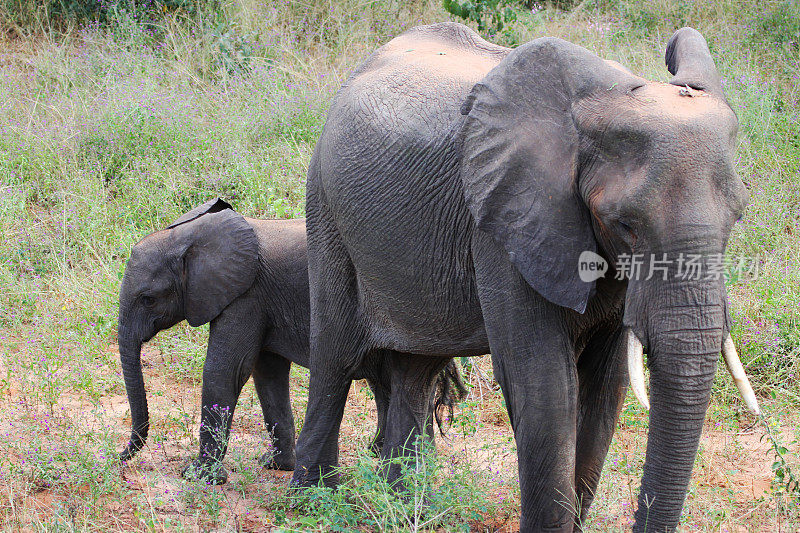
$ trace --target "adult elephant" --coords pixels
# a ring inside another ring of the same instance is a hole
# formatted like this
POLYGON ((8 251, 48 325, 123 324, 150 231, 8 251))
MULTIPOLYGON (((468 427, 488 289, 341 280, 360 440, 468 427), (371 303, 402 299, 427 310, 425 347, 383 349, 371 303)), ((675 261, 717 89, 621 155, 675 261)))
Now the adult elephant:
MULTIPOLYGON (((354 71, 337 95, 310 164, 307 185, 307 225, 311 303, 311 378, 306 419, 298 441, 294 486, 336 482, 337 438, 351 375, 362 359, 376 352, 391 354, 392 390, 383 456, 415 452, 403 444, 420 432, 428 410, 423 401, 447 355, 476 355, 491 351, 518 445, 522 531, 572 531, 591 503, 625 391, 627 352, 635 391, 643 394, 642 345, 647 348, 652 396, 649 439, 634 530, 672 531, 679 519, 722 345, 737 373, 741 367, 729 341, 729 320, 723 279, 709 274, 746 202, 747 192, 732 166, 738 120, 725 99, 719 78, 703 36, 688 27, 675 32, 666 49, 667 68, 675 76, 669 84, 648 81, 571 43, 555 38, 538 39, 512 50, 492 45, 461 24, 445 23, 411 29, 379 49, 354 71), (640 275, 580 279, 579 257, 596 252, 623 274, 627 256, 643 263, 640 275), (686 258, 705 270, 701 276, 686 276, 686 258)), ((757 406, 745 378, 738 380, 755 410, 757 406)))

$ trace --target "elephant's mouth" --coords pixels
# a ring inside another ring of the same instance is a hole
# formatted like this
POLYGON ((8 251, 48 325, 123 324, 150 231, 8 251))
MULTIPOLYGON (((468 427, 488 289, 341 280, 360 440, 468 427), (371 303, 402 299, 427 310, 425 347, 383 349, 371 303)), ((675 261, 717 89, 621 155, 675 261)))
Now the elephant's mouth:
MULTIPOLYGON (((640 403, 649 410, 650 406, 644 376, 644 363, 643 359, 644 351, 643 345, 631 328, 626 328, 625 334, 626 338, 627 362, 629 377, 632 391, 640 403)), ((727 368, 733 379, 740 394, 749 410, 756 416, 760 415, 760 408, 753 389, 745 372, 732 338, 729 334, 722 346, 722 353, 727 368)))

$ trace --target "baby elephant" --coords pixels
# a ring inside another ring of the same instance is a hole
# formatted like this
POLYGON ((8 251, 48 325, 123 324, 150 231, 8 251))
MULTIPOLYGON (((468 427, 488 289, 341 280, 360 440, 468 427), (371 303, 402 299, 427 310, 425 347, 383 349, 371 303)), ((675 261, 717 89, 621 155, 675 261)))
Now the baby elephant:
MULTIPOLYGON (((209 342, 203 372, 202 407, 199 456, 184 470, 184 476, 199 477, 211 483, 225 483, 228 474, 220 463, 225 453, 234 409, 243 386, 252 374, 266 425, 273 433, 275 453, 266 453, 260 461, 267 467, 293 471, 295 464, 295 428, 289 397, 289 374, 291 362, 309 367, 309 297, 305 220, 259 220, 242 217, 221 199, 214 199, 186 213, 168 228, 149 235, 133 247, 120 288, 119 333, 120 358, 132 416, 131 439, 119 459, 127 460, 143 447, 149 428, 149 417, 140 358, 142 344, 185 318, 192 327, 211 322, 209 342)), ((375 395, 378 413, 378 429, 371 448, 380 451, 389 403, 391 378, 388 367, 377 355, 364 363, 356 378, 366 378, 375 395)), ((455 364, 452 359, 440 376, 432 412, 442 405, 450 406, 466 392, 455 364)))

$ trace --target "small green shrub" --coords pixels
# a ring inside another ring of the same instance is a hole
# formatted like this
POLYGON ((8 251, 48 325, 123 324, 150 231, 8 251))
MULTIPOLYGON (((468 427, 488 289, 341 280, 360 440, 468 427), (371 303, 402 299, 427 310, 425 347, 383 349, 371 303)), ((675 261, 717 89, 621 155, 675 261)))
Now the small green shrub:
MULTIPOLYGON (((768 441, 774 459, 771 469, 774 475, 771 485, 771 494, 776 504, 778 511, 790 518, 797 518, 800 507, 800 476, 796 470, 797 464, 793 466, 788 459, 790 452, 786 445, 780 442, 778 438, 770 427, 769 421, 762 417, 761 422, 765 430, 762 440, 768 441)), ((796 447, 798 443, 795 438, 790 444, 796 447)))
POLYGON ((217 28, 213 34, 217 50, 215 62, 218 67, 223 70, 229 75, 241 74, 249 71, 251 59, 254 52, 254 42, 257 38, 256 33, 250 33, 243 35, 239 35, 236 30, 225 25, 221 24, 217 28))
POLYGON ((443 0, 443 6, 446 11, 456 16, 476 23, 480 32, 487 32, 494 34, 501 32, 506 24, 516 20, 516 14, 513 8, 514 1, 507 0, 443 0))
POLYGON ((290 529, 319 529, 327 531, 349 531, 364 529, 375 531, 429 531, 443 526, 449 531, 470 531, 470 524, 482 519, 482 515, 499 516, 503 504, 494 502, 483 484, 478 481, 478 473, 470 471, 467 465, 456 465, 443 462, 430 447, 420 444, 422 451, 416 458, 400 458, 391 460, 401 464, 402 474, 399 482, 404 489, 397 491, 387 483, 382 473, 389 463, 379 461, 377 470, 375 460, 362 450, 354 465, 340 468, 340 483, 335 491, 321 486, 294 493, 283 504, 286 508, 292 508, 294 517, 289 519, 287 511, 276 511, 277 525, 286 525, 290 529))

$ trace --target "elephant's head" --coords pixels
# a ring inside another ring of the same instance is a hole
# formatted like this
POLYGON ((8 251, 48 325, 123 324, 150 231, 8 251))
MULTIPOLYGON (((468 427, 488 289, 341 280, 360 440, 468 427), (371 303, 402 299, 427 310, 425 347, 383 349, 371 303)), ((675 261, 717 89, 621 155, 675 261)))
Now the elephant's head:
MULTIPOLYGON (((713 261, 723 253, 732 228, 745 206, 748 194, 733 166, 738 119, 727 103, 718 74, 703 36, 689 27, 675 32, 666 49, 666 64, 673 77, 669 84, 648 81, 569 42, 552 38, 538 39, 514 50, 474 88, 463 106, 461 175, 467 202, 478 226, 504 245, 511 259, 530 285, 550 301, 583 314, 595 292, 595 282, 583 282, 578 271, 579 256, 586 251, 597 252, 621 270, 627 257, 642 262, 640 275, 630 271, 623 322, 628 329, 633 386, 641 395, 641 345, 646 346, 651 377, 652 404, 648 444, 635 530, 673 530, 679 519, 705 415, 718 356, 725 342, 731 366, 738 362, 730 342, 726 294, 723 277, 708 275, 713 261), (690 257, 704 269, 700 276, 682 274, 690 257)), ((752 408, 758 409, 749 389, 752 408)))
POLYGON ((132 457, 144 444, 149 429, 149 419, 140 359, 141 345, 159 332, 185 319, 194 327, 212 321, 222 310, 251 286, 255 279, 258 261, 258 243, 253 228, 223 200, 216 199, 205 203, 184 215, 166 229, 149 235, 133 247, 120 288, 119 322, 118 331, 121 363, 132 416, 132 431, 129 443, 121 455, 122 461, 132 457))

